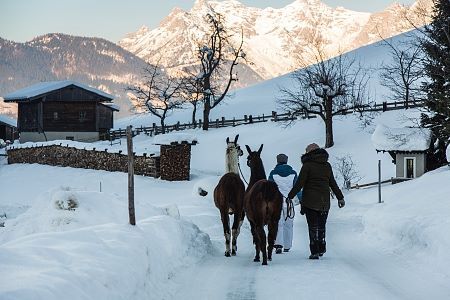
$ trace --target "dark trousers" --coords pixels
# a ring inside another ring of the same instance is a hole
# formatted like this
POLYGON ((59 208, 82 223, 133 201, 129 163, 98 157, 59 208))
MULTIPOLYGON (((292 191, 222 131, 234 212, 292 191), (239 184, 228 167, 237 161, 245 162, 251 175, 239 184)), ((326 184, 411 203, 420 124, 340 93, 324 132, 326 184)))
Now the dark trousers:
POLYGON ((326 243, 325 238, 326 228, 326 224, 328 213, 328 211, 318 211, 305 207, 301 207, 306 216, 309 231, 310 247, 311 254, 317 254, 326 252, 326 243))

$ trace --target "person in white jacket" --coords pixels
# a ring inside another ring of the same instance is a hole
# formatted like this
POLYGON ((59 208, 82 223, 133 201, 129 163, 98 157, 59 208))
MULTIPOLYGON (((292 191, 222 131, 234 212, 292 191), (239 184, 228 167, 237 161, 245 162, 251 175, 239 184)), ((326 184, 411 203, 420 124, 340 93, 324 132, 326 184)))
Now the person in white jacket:
MULTIPOLYGON (((276 156, 277 161, 277 165, 270 173, 268 180, 274 181, 277 184, 280 191, 283 196, 283 203, 282 212, 278 226, 278 231, 274 247, 275 247, 277 255, 283 252, 289 252, 292 246, 293 236, 293 218, 287 217, 288 213, 287 198, 289 192, 297 181, 297 174, 290 165, 287 164, 288 156, 284 154, 280 154, 276 156)), ((301 201, 301 192, 299 192, 296 197, 301 201)))

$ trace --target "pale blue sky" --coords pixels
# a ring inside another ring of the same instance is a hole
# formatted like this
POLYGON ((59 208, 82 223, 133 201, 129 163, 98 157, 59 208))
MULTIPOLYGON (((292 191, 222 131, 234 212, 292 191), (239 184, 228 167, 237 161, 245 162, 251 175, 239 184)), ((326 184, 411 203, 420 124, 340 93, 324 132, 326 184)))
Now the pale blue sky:
MULTIPOLYGON (((124 37, 126 33, 134 32, 144 24, 154 29, 164 17, 175 7, 180 7, 188 11, 193 5, 196 0, 67 0, 0 0, 0 37, 19 42, 27 41, 39 35, 56 32, 82 36, 90 36, 101 37, 116 42, 124 37)), ((341 6, 353 10, 370 12, 379 11, 395 1, 389 0, 321 0, 332 7, 341 6)), ((264 8, 269 6, 279 8, 295 1, 293 0, 239 0, 246 5, 264 8)), ((405 4, 411 4, 415 0, 401 0, 396 1, 405 4)))

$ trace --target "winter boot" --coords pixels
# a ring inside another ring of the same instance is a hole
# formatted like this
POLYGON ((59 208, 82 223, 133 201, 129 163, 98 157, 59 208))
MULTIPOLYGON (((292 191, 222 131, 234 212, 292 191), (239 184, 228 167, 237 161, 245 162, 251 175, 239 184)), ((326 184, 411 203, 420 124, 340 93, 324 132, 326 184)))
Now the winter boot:
POLYGON ((315 253, 317 254, 311 254, 309 257, 309 259, 319 259, 319 254, 315 253))
POLYGON ((277 254, 281 254, 282 252, 282 248, 284 248, 280 245, 274 245, 275 250, 276 248, 275 253, 277 254))
POLYGON ((283 248, 283 252, 289 252, 290 249, 289 248, 285 248, 284 250, 283 248))

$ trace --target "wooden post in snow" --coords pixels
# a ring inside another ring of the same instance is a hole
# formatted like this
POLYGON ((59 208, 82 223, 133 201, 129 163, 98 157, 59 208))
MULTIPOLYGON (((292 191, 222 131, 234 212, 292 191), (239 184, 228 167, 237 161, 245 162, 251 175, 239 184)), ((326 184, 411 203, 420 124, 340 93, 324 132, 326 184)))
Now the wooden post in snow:
POLYGON ((378 176, 379 174, 378 179, 378 203, 382 203, 381 192, 381 160, 379 160, 378 163, 378 176))
POLYGON ((128 198, 129 218, 129 222, 132 226, 136 224, 135 218, 134 195, 134 156, 133 151, 132 134, 132 130, 131 126, 127 126, 127 140, 128 162, 128 198))

